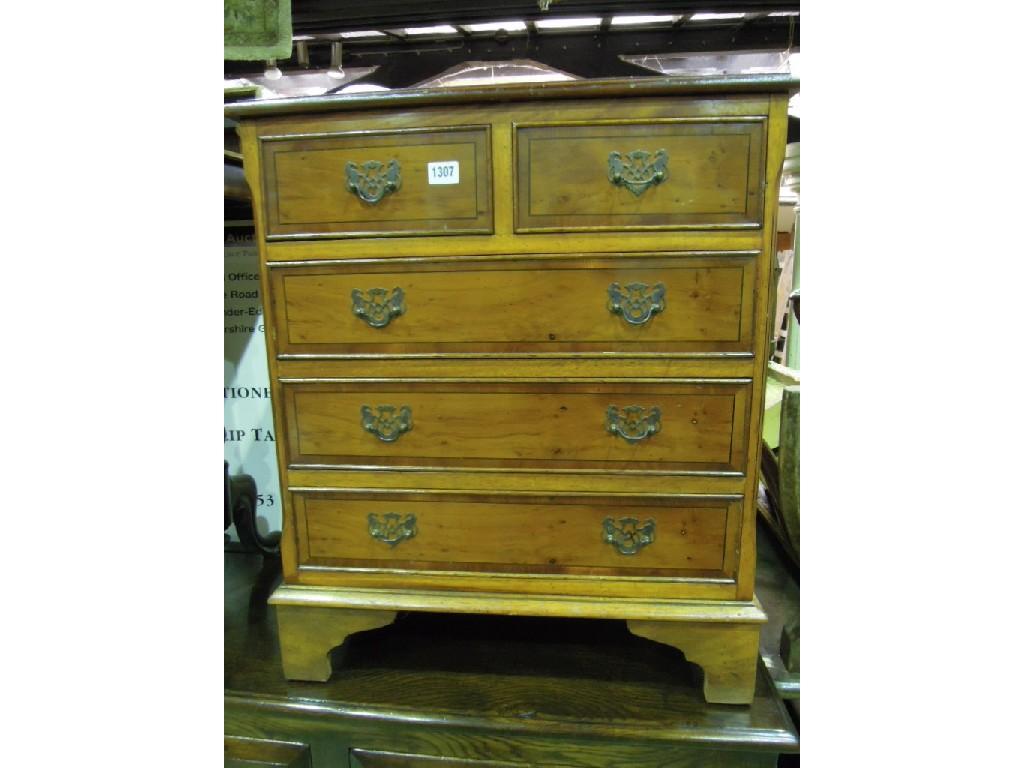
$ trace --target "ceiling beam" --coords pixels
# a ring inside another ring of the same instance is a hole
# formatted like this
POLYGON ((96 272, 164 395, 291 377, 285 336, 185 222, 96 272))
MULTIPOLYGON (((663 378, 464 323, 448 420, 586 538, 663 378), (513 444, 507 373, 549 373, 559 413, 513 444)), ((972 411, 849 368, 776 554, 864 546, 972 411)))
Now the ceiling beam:
POLYGON ((365 29, 399 28, 409 26, 427 26, 443 23, 462 25, 492 21, 549 19, 582 16, 602 16, 663 13, 686 14, 697 12, 746 12, 799 11, 799 0, 557 0, 548 11, 541 11, 536 0, 433 0, 426 2, 414 0, 292 0, 293 29, 295 34, 310 34, 365 29))
MULTIPOLYGON (((403 41, 375 38, 358 46, 345 41, 345 66, 380 66, 379 70, 365 80, 389 87, 408 87, 438 74, 459 63, 467 61, 501 61, 515 59, 531 59, 582 77, 606 77, 654 74, 650 71, 620 61, 619 56, 676 52, 710 52, 799 49, 799 24, 791 25, 790 17, 760 18, 744 24, 702 24, 691 27, 651 29, 633 28, 621 32, 613 29, 606 33, 564 33, 517 35, 451 36, 446 39, 416 40, 408 38, 403 41)), ((326 69, 330 63, 330 45, 309 43, 310 69, 326 69)), ((235 77, 263 70, 252 63, 225 61, 225 75, 235 77)), ((285 72, 291 67, 280 60, 278 64, 285 72)))

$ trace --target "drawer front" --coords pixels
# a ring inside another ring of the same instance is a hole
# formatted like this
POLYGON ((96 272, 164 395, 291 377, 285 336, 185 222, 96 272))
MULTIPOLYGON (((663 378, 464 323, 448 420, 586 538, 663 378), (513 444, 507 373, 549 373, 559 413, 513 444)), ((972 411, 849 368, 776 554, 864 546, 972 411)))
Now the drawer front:
POLYGON ((253 768, 258 765, 267 768, 311 768, 311 759, 309 747, 304 743, 289 742, 224 735, 224 768, 253 768))
POLYGON ((726 545, 735 538, 740 518, 740 502, 726 499, 628 499, 604 497, 512 497, 493 495, 410 493, 365 494, 327 491, 293 493, 300 565, 335 567, 583 575, 651 575, 718 578, 730 576, 735 566, 735 547, 726 545))
POLYGON ((419 131, 351 133, 304 137, 265 137, 261 139, 267 233, 268 239, 287 237, 485 233, 493 232, 489 127, 473 127, 419 131), (458 165, 458 183, 451 183, 453 163, 458 165))
POLYGON ((449 757, 439 757, 414 754, 402 754, 359 749, 352 749, 351 754, 350 768, 546 768, 535 764, 499 762, 487 760, 474 760, 449 757))
POLYGON ((514 468, 535 467, 556 470, 743 471, 750 382, 742 379, 699 383, 650 384, 630 383, 531 383, 460 381, 285 383, 283 389, 288 435, 288 453, 291 466, 328 465, 514 468))
POLYGON ((639 352, 752 353, 754 254, 734 254, 471 261, 273 268, 272 285, 279 354, 285 355, 406 354, 429 353, 515 353, 639 352))
POLYGON ((588 125, 539 125, 515 127, 516 175, 515 227, 517 231, 617 230, 663 228, 759 228, 762 222, 766 118, 695 118, 642 123, 622 121, 588 125))

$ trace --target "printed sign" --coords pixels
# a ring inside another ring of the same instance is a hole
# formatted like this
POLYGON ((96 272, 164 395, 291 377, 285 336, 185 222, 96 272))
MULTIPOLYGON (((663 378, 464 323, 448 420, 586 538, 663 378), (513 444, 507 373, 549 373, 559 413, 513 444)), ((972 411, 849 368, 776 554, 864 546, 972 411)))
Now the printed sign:
MULTIPOLYGON (((270 396, 270 386, 260 294, 258 253, 252 228, 225 230, 224 317, 224 454, 230 475, 244 474, 252 476, 257 486, 257 527, 262 535, 281 530, 280 484, 276 459, 276 446, 270 396)), ((233 525, 229 532, 236 541, 233 525)))

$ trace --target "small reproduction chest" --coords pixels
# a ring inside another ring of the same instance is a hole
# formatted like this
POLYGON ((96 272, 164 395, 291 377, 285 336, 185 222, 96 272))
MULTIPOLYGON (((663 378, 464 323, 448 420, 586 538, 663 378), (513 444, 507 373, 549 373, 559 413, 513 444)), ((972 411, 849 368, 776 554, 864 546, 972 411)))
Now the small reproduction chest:
POLYGON ((709 702, 748 703, 753 696, 761 610, 753 591, 755 506, 773 277, 774 226, 792 80, 782 75, 709 79, 651 79, 385 93, 233 105, 255 207, 279 462, 284 494, 283 585, 274 593, 286 677, 325 681, 331 672, 328 653, 350 634, 388 624, 399 610, 623 618, 634 633, 678 648, 704 671, 704 693, 709 702))

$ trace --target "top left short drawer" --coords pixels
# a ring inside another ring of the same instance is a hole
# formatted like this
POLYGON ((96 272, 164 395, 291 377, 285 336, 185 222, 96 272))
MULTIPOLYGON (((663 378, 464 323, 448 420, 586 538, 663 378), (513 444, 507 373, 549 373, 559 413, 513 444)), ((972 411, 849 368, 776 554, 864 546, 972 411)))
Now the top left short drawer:
POLYGON ((266 232, 267 240, 402 235, 488 234, 493 232, 490 137, 487 125, 445 129, 357 132, 304 135, 268 136, 261 137, 266 232))

